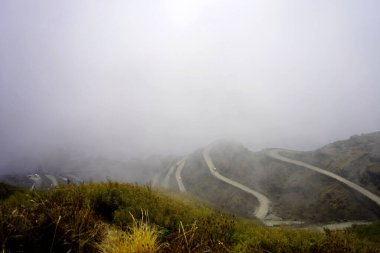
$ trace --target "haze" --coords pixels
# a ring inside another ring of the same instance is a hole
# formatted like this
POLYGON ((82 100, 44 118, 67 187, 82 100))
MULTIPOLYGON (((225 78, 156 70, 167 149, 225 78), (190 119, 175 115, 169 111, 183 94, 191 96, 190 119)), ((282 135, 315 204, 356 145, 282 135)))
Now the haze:
POLYGON ((120 159, 135 156, 153 154, 186 154, 215 140, 223 138, 233 139, 255 150, 268 147, 278 147, 302 150, 317 148, 324 144, 356 134, 380 130, 380 28, 380 1, 237 1, 184 0, 174 1, 124 1, 120 0, 54 1, 43 0, 31 1, 1 0, 0 5, 0 158, 2 165, 12 160, 60 148, 120 159))

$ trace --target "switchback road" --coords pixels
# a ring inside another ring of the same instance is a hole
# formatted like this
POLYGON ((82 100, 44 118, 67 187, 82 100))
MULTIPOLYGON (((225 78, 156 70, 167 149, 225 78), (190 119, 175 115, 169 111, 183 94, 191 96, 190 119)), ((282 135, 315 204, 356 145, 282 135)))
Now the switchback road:
POLYGON ((225 182, 250 194, 251 194, 257 198, 259 202, 259 206, 255 211, 254 215, 259 219, 263 219, 267 216, 271 202, 270 201, 267 197, 260 193, 241 184, 226 177, 221 175, 217 170, 209 154, 211 147, 207 147, 204 151, 203 153, 203 157, 212 175, 219 179, 220 180, 225 182))
POLYGON ((58 185, 58 182, 55 176, 47 174, 45 176, 53 183, 51 185, 55 187, 59 186, 58 185))
POLYGON ((380 206, 380 197, 372 193, 360 186, 334 173, 327 171, 315 166, 296 160, 284 157, 279 154, 279 152, 284 151, 286 152, 286 150, 276 149, 271 149, 273 150, 269 150, 268 155, 273 158, 287 163, 298 165, 317 172, 327 176, 336 180, 342 183, 360 193, 374 202, 379 206, 380 206))
POLYGON ((175 177, 176 175, 176 180, 179 188, 181 192, 186 192, 186 189, 184 185, 181 177, 181 173, 184 166, 186 162, 186 158, 182 159, 177 167, 175 177))
POLYGON ((162 183, 162 187, 167 188, 167 190, 170 186, 169 187, 170 182, 170 178, 172 173, 174 172, 175 167, 173 164, 168 171, 162 183))

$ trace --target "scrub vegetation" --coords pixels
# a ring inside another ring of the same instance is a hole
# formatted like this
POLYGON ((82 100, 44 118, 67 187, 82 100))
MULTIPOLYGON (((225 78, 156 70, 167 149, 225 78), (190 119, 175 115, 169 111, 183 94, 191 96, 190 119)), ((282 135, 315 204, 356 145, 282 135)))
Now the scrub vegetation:
POLYGON ((2 191, 7 194, 0 197, 0 243, 2 252, 146 252, 379 252, 379 242, 366 240, 364 232, 346 231, 327 231, 323 233, 316 231, 281 227, 271 228, 265 227, 257 222, 244 220, 219 212, 214 211, 203 203, 191 200, 185 196, 186 201, 154 190, 147 186, 108 182, 97 184, 70 185, 43 191, 22 191, 2 185, 2 191))

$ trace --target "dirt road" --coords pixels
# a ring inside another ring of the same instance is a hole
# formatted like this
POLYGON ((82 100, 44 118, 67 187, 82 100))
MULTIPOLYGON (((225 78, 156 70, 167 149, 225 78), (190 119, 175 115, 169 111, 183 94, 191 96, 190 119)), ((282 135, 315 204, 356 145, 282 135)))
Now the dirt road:
POLYGON ((220 180, 225 182, 250 194, 251 194, 257 198, 259 202, 259 206, 255 211, 254 215, 259 219, 263 219, 267 216, 271 202, 270 201, 267 197, 260 193, 241 184, 226 177, 221 175, 217 170, 209 154, 211 147, 209 147, 204 150, 203 155, 205 161, 212 175, 219 179, 220 180))
POLYGON ((55 176, 47 174, 45 176, 52 182, 51 186, 57 187, 58 186, 58 182, 55 176))
POLYGON ((186 189, 184 185, 181 177, 181 173, 184 166, 186 162, 186 158, 182 159, 177 167, 175 177, 176 175, 176 180, 180 191, 182 192, 186 192, 186 189))
POLYGON ((374 202, 379 206, 380 206, 380 197, 372 193, 360 186, 342 177, 331 172, 327 171, 315 166, 299 161, 284 157, 279 154, 279 152, 290 152, 286 150, 277 149, 273 149, 268 151, 268 155, 275 159, 285 162, 293 164, 304 167, 322 174, 334 179, 342 183, 360 193, 374 202))
POLYGON ((173 164, 168 171, 161 185, 163 187, 168 189, 169 187, 171 174, 174 172, 175 167, 173 164))

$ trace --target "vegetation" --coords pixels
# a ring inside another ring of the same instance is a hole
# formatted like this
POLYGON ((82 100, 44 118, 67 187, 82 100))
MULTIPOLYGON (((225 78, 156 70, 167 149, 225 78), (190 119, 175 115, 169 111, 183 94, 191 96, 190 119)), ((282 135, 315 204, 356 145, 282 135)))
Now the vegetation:
POLYGON ((357 237, 361 239, 366 241, 375 243, 380 244, 380 222, 375 222, 375 223, 368 225, 362 225, 354 226, 351 230, 353 233, 357 235, 357 237))
POLYGON ((285 228, 270 228, 214 211, 200 203, 187 203, 152 190, 151 187, 109 182, 106 183, 62 187, 45 191, 15 191, 0 201, 0 243, 2 252, 158 252, 380 252, 378 243, 360 239, 359 234, 351 231, 337 232, 328 231, 322 232, 285 228))
POLYGON ((22 190, 18 188, 14 186, 13 186, 3 183, 0 182, 0 200, 5 199, 19 191, 21 191, 22 190))
POLYGON ((123 231, 115 227, 108 228, 105 236, 101 242, 98 247, 101 252, 108 253, 136 252, 154 253, 158 251, 161 247, 158 241, 158 231, 156 227, 153 227, 148 224, 142 219, 140 222, 135 220, 128 232, 123 231))

